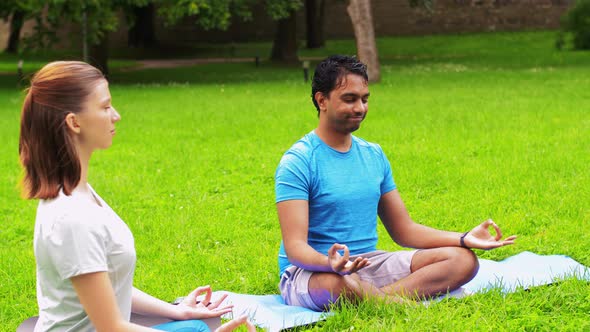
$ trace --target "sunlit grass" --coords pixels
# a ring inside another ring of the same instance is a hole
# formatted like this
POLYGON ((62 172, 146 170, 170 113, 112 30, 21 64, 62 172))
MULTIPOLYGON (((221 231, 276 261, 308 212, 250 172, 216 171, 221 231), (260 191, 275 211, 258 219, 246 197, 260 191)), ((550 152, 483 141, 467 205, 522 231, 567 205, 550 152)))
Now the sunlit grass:
MULTIPOLYGON (((583 52, 559 52, 552 49, 553 32, 400 38, 380 38, 383 82, 371 87, 370 113, 357 135, 381 145, 391 161, 396 182, 413 219, 434 227, 462 231, 487 218, 493 218, 507 233, 520 235, 517 245, 476 254, 485 259, 501 259, 525 250, 543 254, 566 254, 590 266, 590 188, 590 55, 583 52)), ((265 63, 257 69, 253 63, 208 65, 186 68, 122 72, 115 70, 110 78, 114 104, 122 115, 113 147, 93 155, 89 182, 128 224, 134 233, 138 255, 136 286, 169 301, 198 285, 211 284, 215 289, 258 294, 277 293, 277 255, 280 233, 274 206, 273 172, 283 152, 318 123, 310 98, 310 88, 299 68, 282 68, 265 63)), ((448 300, 426 307, 387 306, 365 302, 357 308, 346 307, 317 327, 332 330, 436 330, 588 330, 590 288, 584 281, 568 280, 557 285, 503 295, 493 291, 459 300, 448 300)), ((0 331, 12 331, 21 320, 36 314, 35 279, 32 239, 36 202, 21 201, 16 186, 21 172, 18 166, 18 124, 22 95, 8 74, 0 81, 0 210, 1 226, 0 331)), ((353 41, 334 41, 323 51, 305 52, 313 57, 347 50, 353 41)), ((380 249, 397 249, 380 226, 380 249)))

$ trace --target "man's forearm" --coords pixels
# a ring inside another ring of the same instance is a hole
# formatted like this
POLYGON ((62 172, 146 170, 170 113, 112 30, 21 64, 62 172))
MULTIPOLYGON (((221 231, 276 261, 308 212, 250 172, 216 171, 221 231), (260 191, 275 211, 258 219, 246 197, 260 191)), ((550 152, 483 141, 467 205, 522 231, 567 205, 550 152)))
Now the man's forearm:
POLYGON ((286 248, 287 255, 290 262, 294 265, 303 269, 315 272, 333 272, 333 271, 329 263, 328 256, 318 252, 306 243, 301 243, 296 245, 295 244, 291 250, 286 248))
POLYGON ((460 238, 462 233, 439 230, 421 224, 413 223, 408 229, 401 233, 398 239, 394 239, 397 243, 403 246, 420 249, 424 249, 441 247, 458 246, 460 245, 460 238))

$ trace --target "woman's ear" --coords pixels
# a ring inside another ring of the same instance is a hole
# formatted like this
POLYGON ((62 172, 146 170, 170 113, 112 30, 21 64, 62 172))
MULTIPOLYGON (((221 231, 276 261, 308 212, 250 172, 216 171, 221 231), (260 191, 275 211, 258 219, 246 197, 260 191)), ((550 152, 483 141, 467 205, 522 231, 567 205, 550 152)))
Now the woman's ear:
POLYGON ((78 121, 76 114, 72 113, 70 113, 66 115, 65 122, 68 129, 74 133, 79 134, 81 129, 79 124, 78 121))

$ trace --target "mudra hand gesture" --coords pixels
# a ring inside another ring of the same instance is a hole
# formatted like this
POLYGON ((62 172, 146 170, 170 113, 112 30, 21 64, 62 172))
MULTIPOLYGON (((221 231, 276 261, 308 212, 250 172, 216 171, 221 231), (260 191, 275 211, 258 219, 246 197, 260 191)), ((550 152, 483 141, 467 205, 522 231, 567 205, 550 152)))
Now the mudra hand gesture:
POLYGON ((178 309, 183 311, 185 319, 200 319, 218 317, 226 313, 231 312, 233 305, 220 306, 227 296, 227 294, 223 295, 215 301, 211 301, 212 294, 212 290, 210 286, 203 286, 195 289, 182 300, 178 305, 178 309), (200 300, 196 299, 202 294, 205 296, 200 300))
MULTIPOLYGON (((228 294, 224 294, 215 301, 211 301, 212 294, 212 290, 210 286, 203 286, 197 288, 182 300, 178 305, 179 310, 183 310, 188 318, 186 319, 199 319, 217 317, 232 311, 233 305, 229 305, 221 306, 221 304, 226 298, 228 294), (202 293, 206 294, 199 300, 197 299, 202 293)), ((225 323, 215 330, 215 332, 227 332, 232 331, 241 325, 245 325, 248 332, 255 332, 256 328, 252 323, 248 321, 248 317, 244 315, 225 323)))
POLYGON ((355 272, 365 267, 366 266, 370 265, 370 261, 366 258, 358 257, 353 261, 349 261, 350 256, 348 246, 336 243, 328 250, 328 258, 332 271, 341 275, 347 275, 355 272), (339 250, 343 250, 343 255, 340 255, 339 250))
POLYGON ((513 244, 517 236, 513 235, 502 240, 502 232, 498 225, 492 220, 488 219, 464 235, 463 240, 464 245, 470 248, 489 250, 507 245, 513 244), (494 229, 496 234, 492 235, 489 229, 491 225, 494 229))

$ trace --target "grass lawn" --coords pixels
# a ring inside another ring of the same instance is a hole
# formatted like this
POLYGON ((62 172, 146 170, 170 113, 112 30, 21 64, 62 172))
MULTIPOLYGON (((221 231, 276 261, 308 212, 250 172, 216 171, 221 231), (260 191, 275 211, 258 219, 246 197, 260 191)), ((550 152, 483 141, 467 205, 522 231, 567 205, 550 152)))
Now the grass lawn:
MULTIPOLYGON (((543 254, 566 254, 588 266, 590 261, 590 52, 554 51, 554 32, 528 32, 424 37, 385 38, 379 39, 383 81, 371 87, 370 113, 357 135, 380 144, 390 158, 396 183, 413 219, 441 229, 464 231, 491 217, 509 234, 520 235, 516 245, 491 251, 476 251, 480 258, 499 260, 525 250, 543 254)), ((113 147, 92 156, 90 183, 126 222, 134 233, 138 257, 135 286, 169 301, 199 285, 211 284, 214 289, 261 294, 276 293, 278 280, 276 257, 281 236, 274 206, 274 170, 283 152, 318 123, 310 98, 310 85, 303 82, 300 69, 242 63, 128 72, 113 70, 111 88, 114 104, 122 115, 113 147)), ((590 330, 590 284, 572 278, 556 285, 503 295, 496 290, 459 300, 446 300, 428 307, 361 303, 357 308, 343 307, 335 315, 312 329, 377 331, 438 330, 464 331, 517 330, 590 330)), ((0 331, 13 331, 21 320, 36 314, 35 269, 32 242, 36 203, 20 199, 16 186, 21 173, 18 163, 18 126, 22 94, 15 86, 15 75, 0 75, 0 183, 0 331)), ((301 55, 320 56, 337 52, 354 53, 353 41, 334 41, 321 51, 302 51, 301 55)), ((380 249, 398 249, 379 225, 380 249)), ((0 54, 0 68, 13 59, 0 54)))

